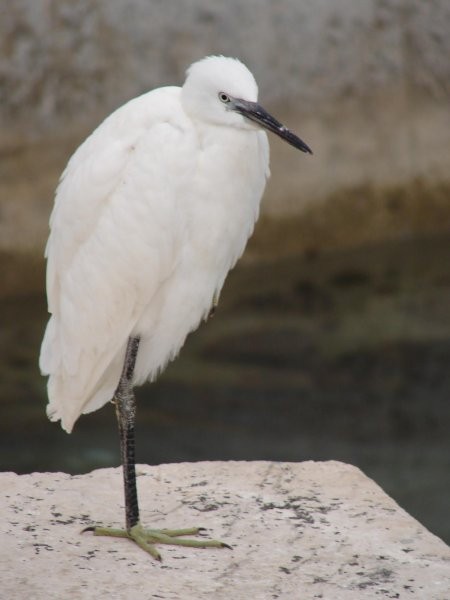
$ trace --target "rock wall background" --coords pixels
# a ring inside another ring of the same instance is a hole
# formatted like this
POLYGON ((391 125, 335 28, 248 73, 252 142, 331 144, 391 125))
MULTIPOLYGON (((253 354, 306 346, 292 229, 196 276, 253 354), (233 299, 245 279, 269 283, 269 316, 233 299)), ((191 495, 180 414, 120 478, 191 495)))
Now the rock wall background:
MULTIPOLYGON (((3 261, 26 254, 28 263, 41 260, 56 182, 70 154, 101 119, 129 98, 156 86, 182 82, 187 64, 212 52, 238 56, 250 66, 260 84, 260 100, 314 147, 314 157, 305 157, 272 138, 272 178, 263 204, 263 221, 249 252, 258 255, 335 247, 450 229, 450 123, 449 107, 450 91, 450 4, 445 0, 279 0, 231 0, 225 3, 190 0, 167 2, 160 0, 104 0, 73 3, 68 0, 2 0, 0 4, 0 170, 0 249, 3 261), (288 216, 288 225, 279 222, 288 216)), ((14 276, 9 276, 9 287, 15 290, 14 276)))

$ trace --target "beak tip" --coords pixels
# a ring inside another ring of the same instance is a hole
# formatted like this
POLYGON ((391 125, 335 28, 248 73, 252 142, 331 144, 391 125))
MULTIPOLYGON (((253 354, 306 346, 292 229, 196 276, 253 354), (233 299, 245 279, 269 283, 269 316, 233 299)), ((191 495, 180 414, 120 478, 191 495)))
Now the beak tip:
POLYGON ((293 145, 298 149, 307 154, 313 155, 313 152, 311 148, 305 143, 301 140, 300 139, 301 144, 295 143, 296 144, 291 144, 293 145))

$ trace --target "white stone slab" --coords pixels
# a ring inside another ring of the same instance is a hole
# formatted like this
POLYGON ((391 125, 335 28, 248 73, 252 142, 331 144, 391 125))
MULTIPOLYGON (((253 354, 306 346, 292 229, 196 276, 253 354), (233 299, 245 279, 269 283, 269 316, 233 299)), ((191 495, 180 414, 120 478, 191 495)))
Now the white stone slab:
POLYGON ((160 546, 164 561, 161 565, 128 540, 94 537, 79 530, 93 522, 120 527, 123 523, 122 481, 120 469, 102 469, 80 477, 57 473, 40 473, 19 476, 12 473, 0 473, 0 597, 8 600, 55 599, 218 599, 307 599, 353 600, 386 598, 442 600, 450 599, 450 549, 405 512, 374 483, 354 467, 340 463, 207 462, 138 467, 142 522, 147 526, 176 528, 197 525, 207 527, 211 535, 232 545, 234 550, 200 550, 160 546))

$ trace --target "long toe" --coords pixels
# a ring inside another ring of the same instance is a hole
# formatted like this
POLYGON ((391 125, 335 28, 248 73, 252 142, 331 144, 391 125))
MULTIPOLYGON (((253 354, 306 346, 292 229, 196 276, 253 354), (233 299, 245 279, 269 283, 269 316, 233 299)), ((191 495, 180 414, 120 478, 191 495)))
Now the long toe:
POLYGON ((199 535, 202 536, 205 529, 201 527, 197 527, 181 529, 148 529, 143 527, 139 522, 128 531, 124 529, 120 529, 105 527, 88 527, 82 531, 92 531, 95 536, 107 536, 112 537, 127 538, 134 542, 141 548, 152 556, 155 560, 162 561, 161 556, 156 546, 160 544, 179 546, 194 548, 226 548, 231 549, 231 546, 221 541, 210 539, 196 539, 186 538, 185 536, 199 535))

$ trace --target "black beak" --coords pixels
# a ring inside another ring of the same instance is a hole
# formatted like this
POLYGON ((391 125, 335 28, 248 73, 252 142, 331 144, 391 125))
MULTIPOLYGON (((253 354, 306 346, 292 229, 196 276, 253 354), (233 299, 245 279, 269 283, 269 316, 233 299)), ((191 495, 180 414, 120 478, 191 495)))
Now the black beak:
POLYGON ((260 105, 256 102, 252 102, 240 99, 232 99, 231 108, 245 117, 277 135, 291 145, 305 153, 313 154, 309 146, 296 135, 279 122, 260 105))

